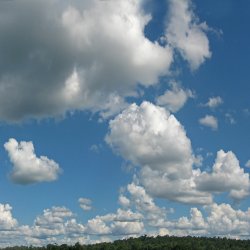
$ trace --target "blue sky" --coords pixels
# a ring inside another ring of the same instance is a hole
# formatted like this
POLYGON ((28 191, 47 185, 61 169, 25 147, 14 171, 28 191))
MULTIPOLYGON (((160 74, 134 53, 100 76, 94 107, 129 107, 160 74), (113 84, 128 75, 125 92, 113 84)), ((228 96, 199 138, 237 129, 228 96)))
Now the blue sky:
POLYGON ((250 125, 249 78, 250 36, 248 30, 250 5, 248 1, 223 0, 219 1, 182 0, 94 1, 13 1, 0 1, 0 77, 0 162, 1 166, 0 183, 0 246, 13 245, 42 245, 50 243, 86 244, 145 234, 152 235, 193 235, 249 238, 250 226, 249 198, 250 190, 249 170, 250 158, 248 129, 250 125))

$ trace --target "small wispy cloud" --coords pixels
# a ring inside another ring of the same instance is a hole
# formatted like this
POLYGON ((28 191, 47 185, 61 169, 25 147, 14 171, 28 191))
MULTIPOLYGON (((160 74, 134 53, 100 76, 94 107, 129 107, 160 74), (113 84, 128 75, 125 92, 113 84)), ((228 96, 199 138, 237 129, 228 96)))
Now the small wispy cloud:
POLYGON ((167 109, 172 112, 176 112, 180 110, 185 104, 189 98, 194 98, 195 96, 193 92, 189 89, 184 89, 180 87, 178 83, 174 82, 172 83, 171 84, 171 89, 167 90, 164 94, 160 96, 156 99, 156 103, 161 106, 163 106, 167 109))
POLYGON ((219 96, 215 97, 213 97, 209 98, 208 102, 203 105, 203 106, 208 107, 213 109, 217 107, 222 104, 223 104, 223 99, 219 96))
POLYGON ((84 211, 88 211, 92 210, 92 201, 90 199, 86 198, 79 198, 78 201, 80 205, 80 206, 84 211))
POLYGON ((226 113, 225 115, 226 121, 233 125, 234 124, 236 124, 236 120, 235 119, 231 113, 226 113))
POLYGON ((211 115, 206 115, 206 116, 200 119, 199 118, 199 123, 204 126, 210 127, 211 129, 216 130, 218 129, 218 122, 217 118, 211 115))
POLYGON ((250 160, 248 160, 245 165, 246 167, 250 168, 250 160))

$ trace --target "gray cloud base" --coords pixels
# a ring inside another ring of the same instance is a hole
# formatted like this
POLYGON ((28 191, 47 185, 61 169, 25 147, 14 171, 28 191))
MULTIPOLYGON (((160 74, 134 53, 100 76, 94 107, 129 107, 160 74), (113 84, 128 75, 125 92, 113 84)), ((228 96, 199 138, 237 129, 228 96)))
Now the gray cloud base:
POLYGON ((73 110, 89 110, 93 112, 100 112, 101 117, 106 118, 118 112, 127 106, 125 98, 131 96, 137 96, 136 87, 139 84, 146 87, 158 83, 159 77, 169 74, 170 67, 174 59, 173 52, 178 51, 186 59, 193 69, 197 69, 210 55, 208 40, 205 33, 206 29, 204 24, 199 24, 193 12, 189 1, 182 1, 182 12, 178 13, 176 2, 170 1, 170 19, 166 24, 166 45, 151 41, 144 35, 144 30, 152 17, 143 10, 143 1, 113 1, 88 0, 83 2, 77 1, 58 1, 40 0, 36 1, 27 0, 23 1, 0 1, 0 33, 5 35, 0 36, 0 121, 16 122, 30 118, 38 118, 58 116, 73 110), (177 43, 176 39, 184 37, 185 44, 195 41, 195 45, 190 48, 177 43), (188 20, 188 23, 182 22, 180 26, 178 20, 188 20))
POLYGON ((0 33, 4 34, 0 39, 0 119, 8 121, 19 121, 23 119, 32 117, 39 118, 65 114, 66 111, 78 109, 88 109, 93 111, 114 112, 119 111, 111 107, 113 100, 118 100, 117 106, 124 106, 123 98, 132 95, 136 95, 135 87, 138 83, 147 86, 157 83, 159 76, 167 74, 172 58, 171 48, 161 46, 148 40, 144 34, 144 29, 151 17, 144 13, 140 1, 84 1, 84 3, 72 2, 70 6, 64 1, 27 1, 0 1, 0 33))

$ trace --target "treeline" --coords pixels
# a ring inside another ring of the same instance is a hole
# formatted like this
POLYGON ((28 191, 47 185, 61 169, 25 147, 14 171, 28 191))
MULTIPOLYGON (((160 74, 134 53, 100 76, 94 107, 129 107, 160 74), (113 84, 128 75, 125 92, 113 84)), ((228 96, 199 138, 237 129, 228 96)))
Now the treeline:
POLYGON ((121 240, 117 240, 111 243, 101 243, 89 245, 82 245, 78 243, 72 246, 69 246, 65 244, 61 245, 56 245, 50 244, 45 247, 36 247, 32 246, 28 247, 21 246, 15 247, 8 247, 3 249, 8 250, 218 250, 226 250, 231 249, 235 250, 248 249, 250 250, 250 240, 236 240, 224 238, 217 238, 195 237, 189 237, 160 236, 154 237, 142 236, 138 238, 132 238, 121 240))

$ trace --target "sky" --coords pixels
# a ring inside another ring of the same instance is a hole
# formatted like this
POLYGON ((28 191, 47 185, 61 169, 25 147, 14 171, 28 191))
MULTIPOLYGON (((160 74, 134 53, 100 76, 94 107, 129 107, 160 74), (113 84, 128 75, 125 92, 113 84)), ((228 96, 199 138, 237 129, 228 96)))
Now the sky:
POLYGON ((250 225, 250 148, 248 131, 250 126, 249 74, 250 46, 249 22, 250 2, 246 0, 237 1, 229 0, 211 1, 195 0, 45 0, 0 0, 0 215, 0 247, 16 245, 76 244, 88 244, 144 235, 184 235, 249 239, 250 225))

